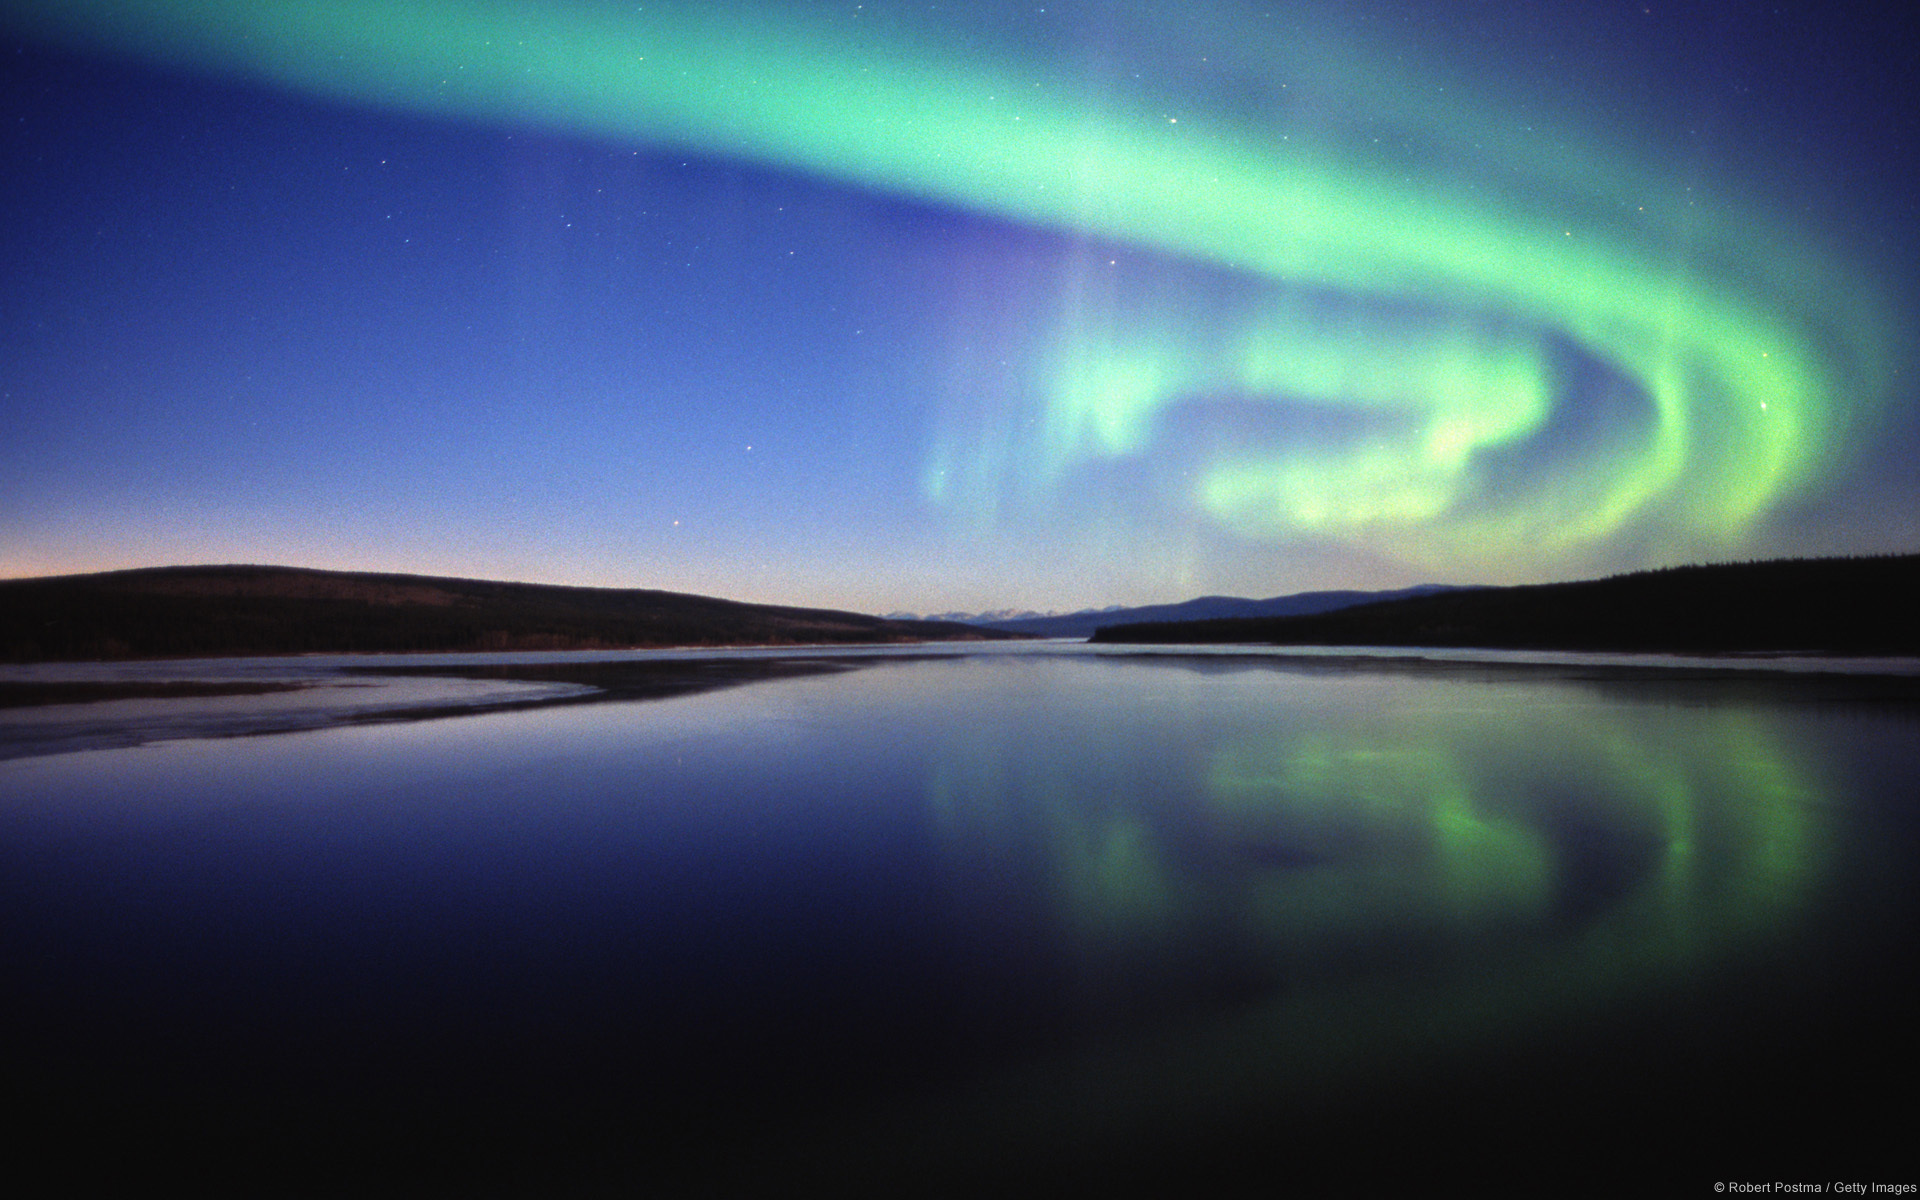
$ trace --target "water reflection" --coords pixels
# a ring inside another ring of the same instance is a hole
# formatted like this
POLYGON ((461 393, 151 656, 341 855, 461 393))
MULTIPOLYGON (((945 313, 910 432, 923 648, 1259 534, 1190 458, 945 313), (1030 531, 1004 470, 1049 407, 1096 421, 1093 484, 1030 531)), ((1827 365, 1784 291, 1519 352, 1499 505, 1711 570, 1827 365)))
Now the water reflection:
POLYGON ((1043 859, 1049 906, 1083 1026, 1149 1031, 1108 1056, 1060 1058, 981 1103, 1005 1107, 1017 1090, 1035 1141, 1098 1128, 1123 1141, 1167 1122, 1234 1122, 1251 1106, 1303 1107, 1332 1095, 1381 1094, 1426 1071, 1455 1071, 1478 1055, 1549 1053, 1688 996, 1692 1020, 1709 1034, 1729 996, 1700 1000, 1754 969, 1792 973, 1808 953, 1803 935, 1835 873, 1839 796, 1787 711, 1742 703, 1676 705, 1657 685, 1613 695, 1527 675, 1437 680, 1428 673, 1306 674, 1271 667, 1187 671, 1185 687, 1153 704, 1146 690, 1168 682, 1108 677, 1091 685, 1111 698, 1092 713, 1016 711, 985 734, 976 726, 947 744, 928 786, 953 865, 968 890, 988 890, 1007 863, 1043 859))
POLYGON ((1809 1142, 1810 1097, 1869 1142, 1858 1078, 1910 1071, 1914 1041, 1901 997, 1875 985, 1913 961, 1915 710, 1864 685, 1575 680, 1563 670, 1292 663, 1271 659, 987 653, 769 673, 671 697, 0 761, 0 957, 15 964, 0 1050, 43 1111, 126 1112, 116 1145, 189 1148, 233 1122, 305 1163, 361 1147, 336 1184, 362 1179, 376 1153, 418 1158, 434 1145, 450 1178, 481 1152, 534 1186, 578 1152, 613 1180, 654 1180, 669 1168, 767 1189, 794 1170, 861 1171, 903 1187, 973 1170, 984 1190, 1033 1164, 1252 1162, 1287 1169, 1368 1149, 1386 1128, 1397 1147, 1475 1155, 1485 1137, 1553 1139, 1618 1158, 1632 1133, 1671 1120, 1714 1154, 1809 1142))
POLYGON ((1247 870, 1226 876, 1249 932, 1284 978, 1324 977, 1340 949, 1366 940, 1443 952, 1513 934, 1567 942, 1566 953, 1602 964, 1601 975, 1691 969, 1743 938, 1767 935, 1797 908, 1814 885, 1822 864, 1817 790, 1755 714, 1562 706, 1553 710, 1389 712, 1342 726, 1232 742, 1211 752, 1203 788, 1215 837, 1247 870), (1576 948, 1606 945, 1597 957, 1576 948))

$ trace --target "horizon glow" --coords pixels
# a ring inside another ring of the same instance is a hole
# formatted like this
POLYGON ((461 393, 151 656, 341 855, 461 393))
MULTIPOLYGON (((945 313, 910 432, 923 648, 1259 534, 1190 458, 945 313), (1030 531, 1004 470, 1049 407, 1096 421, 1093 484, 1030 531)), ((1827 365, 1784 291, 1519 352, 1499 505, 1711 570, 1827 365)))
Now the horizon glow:
POLYGON ((986 42, 949 51, 935 25, 916 30, 835 18, 824 8, 419 3, 140 0, 115 6, 37 5, 25 20, 46 37, 367 106, 477 122, 532 125, 746 161, 1089 241, 1056 293, 1040 353, 1004 379, 962 372, 921 476, 928 500, 985 527, 1053 513, 1103 468, 1144 465, 1153 484, 1128 505, 1251 543, 1348 546, 1404 564, 1551 574, 1625 536, 1658 558, 1734 550, 1761 517, 1834 477, 1890 391, 1889 314, 1851 270, 1737 198, 1667 173, 1571 126, 1522 132, 1470 99, 1422 97, 1362 54, 1301 45, 1212 11, 1173 23, 1151 4, 1122 5, 1134 38, 1096 66, 986 42), (1181 55, 1201 57, 1221 87, 1156 104, 1123 63, 1177 74, 1181 55), (1109 245, 1175 260, 1209 282, 1145 286, 1104 254, 1109 245), (1221 404, 1271 416, 1278 428, 1182 436, 1181 417, 1221 404), (1602 435, 1553 433, 1593 403, 1596 387, 1626 416, 1602 435), (1456 170, 1463 155, 1498 173, 1456 170))

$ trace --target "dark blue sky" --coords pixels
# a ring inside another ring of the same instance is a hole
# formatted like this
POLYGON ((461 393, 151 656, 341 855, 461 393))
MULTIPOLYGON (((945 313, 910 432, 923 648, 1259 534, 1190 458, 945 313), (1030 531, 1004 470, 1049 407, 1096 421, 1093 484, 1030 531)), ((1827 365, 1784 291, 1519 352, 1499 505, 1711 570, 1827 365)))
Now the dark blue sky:
POLYGON ((301 3, 247 31, 149 0, 145 26, 75 5, 0 5, 5 190, 0 269, 0 574, 18 576, 182 562, 263 562, 643 587, 870 610, 1077 606, 1422 581, 1526 581, 1712 557, 1913 550, 1920 500, 1914 347, 1916 113, 1905 24, 1818 5, 974 5, 768 4, 695 19, 673 5, 391 5, 391 24, 293 25, 301 3))

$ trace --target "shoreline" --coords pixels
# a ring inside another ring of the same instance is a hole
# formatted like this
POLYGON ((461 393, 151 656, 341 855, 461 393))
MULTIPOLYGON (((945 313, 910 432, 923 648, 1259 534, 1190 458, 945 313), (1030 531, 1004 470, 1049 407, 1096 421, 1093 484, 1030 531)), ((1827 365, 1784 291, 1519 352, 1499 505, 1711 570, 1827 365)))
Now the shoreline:
POLYGON ((309 667, 301 679, 205 679, 210 664, 245 660, 198 660, 198 679, 0 680, 0 762, 96 750, 128 748, 172 741, 269 735, 494 714, 573 704, 664 699, 767 680, 850 669, 852 665, 801 657, 476 664, 439 664, 309 667))
POLYGON ((378 663, 303 661, 277 667, 255 658, 180 660, 182 679, 151 662, 140 663, 134 677, 101 678, 123 662, 16 664, 0 669, 0 761, 195 739, 250 736, 424 721, 577 705, 659 700, 752 684, 932 659, 1015 656, 1059 656, 1111 663, 1150 662, 1196 669, 1390 673, 1473 682, 1525 677, 1603 688, 1649 686, 1670 689, 1679 697, 1833 704, 1920 704, 1920 659, 1823 659, 1753 652, 1664 660, 1646 654, 1609 656, 1575 651, 1468 651, 1421 648, 1330 647, 1320 653, 1249 645, 1029 643, 988 648, 975 646, 766 648, 745 656, 736 648, 675 652, 672 657, 608 657, 602 652, 547 652, 527 661, 472 661, 472 655, 387 656, 378 663))
POLYGON ((188 680, 132 681, 22 681, 0 680, 0 710, 70 704, 87 704, 130 699, 173 699, 260 695, 302 690, 317 685, 298 683, 228 683, 188 680))

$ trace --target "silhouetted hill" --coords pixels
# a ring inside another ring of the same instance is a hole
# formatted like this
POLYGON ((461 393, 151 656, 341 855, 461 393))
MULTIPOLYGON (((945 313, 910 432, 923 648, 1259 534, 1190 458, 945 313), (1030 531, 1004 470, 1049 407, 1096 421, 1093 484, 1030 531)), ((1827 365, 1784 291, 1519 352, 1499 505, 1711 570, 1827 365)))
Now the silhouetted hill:
POLYGON ((479 651, 898 642, 993 639, 1009 635, 958 624, 898 621, 844 612, 750 604, 664 591, 570 587, 390 574, 351 573, 264 566, 213 566, 160 568, 0 582, 0 660, 19 661, 342 652, 479 651))
POLYGON ((969 622, 988 628, 1040 637, 1091 637, 1098 628, 1147 622, 1178 622, 1216 619, 1291 616, 1326 612, 1365 603, 1450 590, 1446 585, 1427 584, 1401 590, 1372 592, 1347 590, 1308 592, 1262 599, 1219 596, 1207 596, 1172 604, 1090 610, 1071 614, 969 622))
POLYGON ((1674 568, 1582 582, 1464 590, 1363 605, 1317 615, 1284 618, 1143 624, 1101 628, 1094 641, 1145 643, 1255 642, 1284 644, 1699 652, 1758 650, 1867 654, 1920 654, 1920 554, 1863 558, 1794 560, 1674 568))

